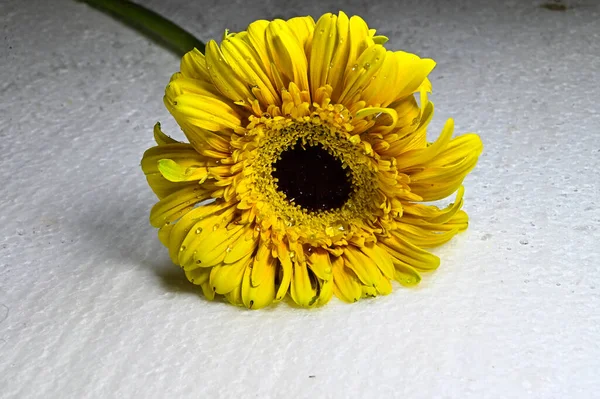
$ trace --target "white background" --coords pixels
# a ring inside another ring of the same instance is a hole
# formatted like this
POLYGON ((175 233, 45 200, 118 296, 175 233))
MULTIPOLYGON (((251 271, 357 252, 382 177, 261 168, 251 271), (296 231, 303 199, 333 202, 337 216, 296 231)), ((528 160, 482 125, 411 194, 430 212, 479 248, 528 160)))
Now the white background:
MULTIPOLYGON (((600 157, 600 5, 598 1, 572 2, 574 8, 564 12, 544 10, 537 1, 487 2, 482 1, 346 2, 345 12, 362 15, 372 27, 390 38, 388 49, 402 49, 435 59, 438 64, 431 76, 436 113, 432 126, 432 141, 448 116, 456 118, 456 132, 478 131, 486 147, 477 169, 466 179, 465 209, 472 219, 469 230, 436 251, 443 264, 414 290, 397 287, 391 295, 348 305, 335 300, 322 309, 302 310, 284 304, 262 311, 245 311, 220 302, 207 302, 172 263, 148 222, 149 209, 155 201, 138 164, 145 149, 152 145, 152 125, 159 120, 168 134, 182 137, 162 104, 163 89, 180 64, 176 56, 108 16, 75 1, 3 0, 0 4, 0 121, 0 397, 7 398, 283 398, 372 398, 591 398, 600 395, 599 161, 600 157)), ((231 1, 151 1, 142 2, 205 39, 220 38, 223 30, 242 31, 254 19, 337 12, 340 3, 328 0, 319 2, 231 1)))

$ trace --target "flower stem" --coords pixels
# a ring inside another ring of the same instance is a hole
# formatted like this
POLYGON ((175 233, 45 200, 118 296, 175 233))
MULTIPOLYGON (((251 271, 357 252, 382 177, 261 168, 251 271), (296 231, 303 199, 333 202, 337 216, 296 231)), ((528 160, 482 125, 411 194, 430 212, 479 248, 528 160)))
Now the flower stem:
POLYGON ((204 43, 174 23, 154 12, 144 7, 126 0, 78 0, 102 11, 111 14, 132 27, 161 41, 170 49, 178 53, 180 56, 195 48, 204 53, 205 47, 204 43))

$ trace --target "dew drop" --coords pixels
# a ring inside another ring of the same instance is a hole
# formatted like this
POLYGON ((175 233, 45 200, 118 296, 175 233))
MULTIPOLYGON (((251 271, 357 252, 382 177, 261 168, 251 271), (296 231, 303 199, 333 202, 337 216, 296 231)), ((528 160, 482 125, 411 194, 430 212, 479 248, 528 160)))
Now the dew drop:
POLYGON ((201 264, 202 263, 201 260, 197 259, 199 260, 196 260, 196 264, 201 264))
POLYGON ((230 246, 229 245, 226 249, 226 253, 230 253, 232 251, 232 247, 230 246))
POLYGON ((195 231, 196 234, 200 234, 202 232, 202 228, 197 228, 195 231))
POLYGON ((213 232, 217 230, 219 227, 219 225, 217 224, 215 224, 212 229, 213 231, 213 232))
POLYGON ((295 253, 294 251, 290 251, 289 256, 290 259, 293 259, 295 257, 295 253))
POLYGON ((180 247, 180 252, 181 252, 185 251, 186 247, 187 246, 183 245, 180 247))
POLYGON ((352 67, 352 71, 356 71, 358 67, 358 64, 354 64, 352 67))
POLYGON ((369 70, 371 66, 371 64, 369 63, 365 63, 363 67, 365 70, 369 70))

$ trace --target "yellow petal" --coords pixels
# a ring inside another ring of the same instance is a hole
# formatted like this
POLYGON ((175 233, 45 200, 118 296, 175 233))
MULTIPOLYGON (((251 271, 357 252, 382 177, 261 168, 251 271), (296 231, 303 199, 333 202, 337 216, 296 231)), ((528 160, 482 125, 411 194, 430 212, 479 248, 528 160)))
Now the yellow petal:
POLYGON ((330 69, 334 66, 333 62, 334 52, 338 41, 337 34, 337 16, 330 13, 327 13, 320 17, 316 24, 315 28, 310 56, 310 85, 312 97, 315 98, 317 90, 327 83, 327 79, 330 69))
POLYGON ((332 276, 332 267, 330 259, 330 256, 328 252, 319 248, 314 248, 309 254, 308 259, 308 263, 310 268, 319 279, 324 280, 330 280, 332 276))
POLYGON ((457 192, 456 198, 453 204, 450 205, 444 209, 440 209, 436 206, 417 204, 406 204, 404 207, 404 214, 413 215, 422 218, 430 223, 437 224, 442 224, 449 220, 462 208, 463 203, 464 187, 460 186, 457 192))
POLYGON ((387 295, 391 293, 393 289, 390 281, 387 277, 383 276, 382 277, 378 282, 376 286, 377 293, 380 295, 387 295))
POLYGON ((266 30, 266 35, 270 57, 282 75, 286 77, 288 81, 295 82, 301 91, 309 90, 308 77, 308 68, 306 55, 303 48, 289 26, 282 20, 274 20, 268 26, 266 30))
POLYGON ((162 175, 168 180, 172 182, 197 181, 199 183, 203 183, 206 179, 208 175, 208 169, 204 166, 191 166, 185 167, 170 159, 162 159, 158 161, 158 168, 162 175))
POLYGON ((249 255, 231 264, 221 264, 214 267, 210 268, 210 284, 216 293, 221 294, 226 294, 234 290, 234 289, 242 284, 242 280, 245 270, 250 266, 252 259, 250 255, 249 255))
POLYGON ((237 225, 228 225, 214 229, 212 232, 200 233, 198 238, 194 239, 198 242, 195 246, 195 252, 193 256, 196 263, 201 267, 209 267, 217 265, 223 261, 229 249, 234 243, 243 236, 246 230, 245 226, 237 225))
POLYGON ((154 126, 154 130, 153 130, 155 142, 160 146, 162 145, 173 144, 179 143, 179 142, 166 135, 166 134, 162 132, 160 123, 158 121, 154 126))
POLYGON ((205 165, 206 159, 199 154, 192 145, 185 143, 173 143, 171 144, 163 144, 158 146, 152 147, 145 151, 141 163, 142 169, 146 175, 156 173, 160 173, 158 166, 159 161, 162 159, 169 159, 187 166, 196 165, 205 165))
MULTIPOLYGON (((207 267, 211 264, 209 261, 221 255, 220 251, 210 255, 203 252, 206 247, 205 242, 209 236, 213 243, 224 236, 220 234, 216 237, 212 237, 217 230, 222 226, 226 226, 233 218, 235 207, 231 206, 219 213, 215 213, 196 222, 190 229, 185 236, 179 248, 178 264, 187 269, 191 269, 199 267, 207 267)), ((225 252, 223 248, 223 257, 225 252)), ((173 250, 176 250, 175 245, 173 250)))
POLYGON ((399 263, 395 265, 396 269, 395 279, 401 284, 405 286, 410 287, 414 286, 420 283, 421 277, 419 273, 414 268, 407 264, 403 263, 399 263))
POLYGON ((239 102, 248 104, 248 101, 254 97, 248 88, 235 72, 225 58, 219 47, 215 41, 211 39, 206 46, 206 65, 211 78, 214 84, 224 96, 235 102, 239 102))
POLYGON ((153 173, 146 176, 147 181, 152 190, 160 200, 161 200, 175 192, 180 190, 186 187, 192 187, 196 188, 199 186, 193 182, 191 183, 187 182, 175 183, 171 182, 166 179, 159 173, 153 173))
MULTIPOLYGON (((446 182, 453 179, 462 179, 474 168, 477 162, 480 151, 479 149, 472 151, 472 153, 462 157, 461 154, 456 154, 454 160, 447 164, 440 166, 430 163, 423 165, 423 170, 411 174, 411 182, 420 183, 429 183, 446 182)), ((434 162, 439 164, 436 159, 434 162)))
POLYGON ((276 296, 276 301, 279 301, 283 299, 287 293, 292 279, 293 271, 293 267, 289 251, 286 244, 280 243, 277 246, 277 252, 280 268, 281 276, 280 280, 281 280, 276 296))
POLYGON ((399 232, 392 232, 391 237, 381 238, 379 242, 383 247, 393 258, 394 265, 396 265, 398 261, 404 262, 420 270, 434 270, 439 266, 440 262, 438 257, 414 245, 401 236, 399 232))
POLYGON ((271 269, 276 269, 276 259, 271 256, 271 251, 267 244, 268 243, 263 242, 259 247, 254 259, 251 275, 251 285, 255 287, 259 286, 263 282, 264 278, 268 277, 271 273, 271 269))
MULTIPOLYGON (((352 43, 349 36, 350 34, 350 21, 345 13, 340 11, 337 19, 336 28, 337 33, 336 42, 333 58, 330 64, 328 65, 329 71, 326 82, 334 89, 336 96, 340 94, 343 88, 343 81, 346 68, 353 53, 356 57, 357 48, 354 48, 351 52, 351 46, 357 43, 352 43)), ((352 58, 351 62, 354 62, 355 58, 352 58)))
POLYGON ((304 48, 305 54, 311 54, 311 47, 315 24, 314 20, 310 15, 305 17, 295 17, 290 19, 286 21, 297 38, 302 47, 304 48))
POLYGON ((187 186, 162 199, 153 206, 150 213, 150 224, 154 227, 160 227, 167 223, 173 222, 183 216, 186 212, 194 207, 198 203, 210 197, 206 191, 200 191, 197 185, 193 185, 191 186, 187 186))
POLYGON ((219 214, 225 209, 231 207, 231 205, 224 202, 218 202, 200 206, 191 210, 181 217, 173 227, 169 237, 169 241, 168 245, 171 258, 174 263, 180 265, 179 260, 180 249, 186 236, 187 236, 194 227, 193 234, 200 234, 202 227, 200 226, 195 226, 199 221, 215 214, 219 214))
POLYGON ((344 267, 344 261, 342 257, 334 258, 332 267, 333 273, 333 293, 340 299, 346 302, 355 302, 359 300, 361 296, 361 285, 359 281, 351 270, 344 267))
POLYGON ((207 299, 212 301, 215 297, 215 293, 212 286, 211 286, 209 281, 208 280, 201 284, 200 285, 204 295, 207 299))
POLYGON ((422 164, 432 159, 442 152, 450 142, 454 127, 454 123, 452 119, 448 119, 438 139, 431 145, 423 149, 417 149, 406 152, 400 155, 397 159, 397 167, 399 171, 417 165, 422 164))
POLYGON ((238 37, 234 36, 223 41, 221 48, 223 53, 234 72, 243 79, 246 84, 250 86, 257 86, 260 96, 259 100, 264 107, 266 107, 271 104, 280 105, 281 101, 277 92, 265 71, 262 61, 258 60, 258 56, 248 43, 238 37))
POLYGON ((159 228, 158 235, 160 241, 164 246, 168 248, 169 247, 170 237, 172 230, 174 226, 173 224, 167 224, 159 228))
POLYGON ((268 267, 263 270, 264 275, 261 280, 261 284, 255 287, 251 283, 251 276, 252 270, 251 268, 247 268, 244 274, 242 285, 242 301, 247 308, 254 309, 259 309, 267 306, 273 302, 275 298, 275 275, 276 267, 268 267))
POLYGON ((376 107, 386 107, 395 100, 397 99, 397 90, 395 86, 398 84, 398 70, 400 67, 396 59, 392 56, 392 52, 388 51, 379 72, 373 77, 371 83, 370 81, 360 97, 368 105, 376 107))
POLYGON ((183 75, 190 78, 205 81, 210 82, 210 76, 207 69, 206 64, 205 56, 198 49, 194 48, 183 56, 180 65, 180 70, 183 75))
POLYGON ((290 294, 294 302, 300 306, 305 307, 309 307, 313 306, 318 298, 318 294, 316 290, 316 284, 313 286, 306 263, 302 264, 295 261, 293 263, 293 276, 290 288, 290 294))
POLYGON ((354 272, 364 285, 371 286, 376 286, 381 277, 381 273, 373 260, 368 257, 356 248, 350 247, 346 247, 344 250, 344 264, 354 272))
POLYGON ((328 280, 319 280, 319 285, 320 289, 318 298, 316 302, 316 306, 322 306, 326 304, 330 301, 333 294, 334 285, 333 282, 333 278, 328 280))
POLYGON ((231 263, 235 262, 241 258, 253 253, 258 243, 258 238, 254 237, 252 233, 253 231, 251 227, 247 227, 245 230, 244 235, 239 238, 235 241, 231 242, 227 250, 227 253, 223 261, 225 263, 231 263))
MULTIPOLYGON (((358 69, 357 59, 365 50, 368 46, 373 44, 372 40, 369 36, 368 28, 366 22, 361 18, 357 16, 352 16, 349 21, 349 29, 344 41, 340 43, 334 59, 334 67, 335 71, 330 72, 330 80, 333 90, 331 97, 334 102, 340 102, 339 98, 342 92, 345 88, 345 76, 353 67, 355 63, 358 69), (337 68, 344 68, 338 72, 337 68)), ((338 28, 339 38, 343 38, 344 15, 341 12, 337 20, 342 22, 338 28)))
POLYGON ((460 230, 458 227, 447 231, 434 231, 421 228, 421 227, 403 223, 398 223, 397 227, 408 240, 416 245, 416 246, 424 248, 436 247, 447 242, 455 236, 460 230))
POLYGON ((386 51, 384 47, 380 45, 374 45, 363 52, 353 65, 349 65, 346 71, 344 79, 344 89, 339 97, 338 102, 350 107, 355 100, 356 96, 360 95, 372 78, 380 69, 386 56, 386 51))
POLYGON ((186 278, 193 284, 197 285, 201 285, 205 284, 209 281, 210 273, 210 269, 194 269, 196 270, 185 271, 186 278))
POLYGON ((408 53, 401 51, 397 51, 392 53, 398 66, 395 85, 393 89, 393 97, 398 98, 403 98, 417 91, 426 79, 429 74, 435 67, 436 63, 430 59, 422 59, 414 54, 408 53))
MULTIPOLYGON (((372 107, 362 109, 356 113, 356 119, 360 119, 374 114, 384 114, 388 116, 389 122, 389 126, 383 128, 377 129, 377 133, 386 134, 395 128, 398 120, 397 112, 392 108, 378 108, 372 107)), ((375 131, 375 129, 371 129, 370 131, 375 131)))
POLYGON ((435 232, 448 231, 456 229, 461 231, 466 229, 468 226, 468 215, 464 211, 460 210, 449 219, 443 223, 431 223, 426 219, 408 214, 403 215, 401 222, 422 228, 431 231, 435 232))
MULTIPOLYGON (((271 61, 269 57, 269 53, 267 49, 266 30, 269 25, 269 21, 263 20, 257 20, 249 25, 247 31, 248 33, 245 39, 250 43, 258 55, 258 60, 262 61, 262 65, 268 76, 271 76, 271 61)), ((275 82, 272 78, 271 81, 275 83, 275 82)))
POLYGON ((181 115, 185 117, 187 122, 195 126, 212 131, 217 131, 223 129, 230 129, 234 130, 241 126, 241 120, 239 115, 227 104, 219 100, 209 96, 189 93, 177 96, 174 100, 172 104, 166 103, 167 106, 172 113, 181 115))
POLYGON ((369 246, 365 245, 359 249, 374 262, 381 271, 383 275, 390 279, 394 278, 394 267, 391 256, 381 247, 375 244, 369 246))
POLYGON ((231 304, 237 306, 244 306, 242 299, 241 288, 242 290, 241 283, 240 285, 224 295, 227 301, 231 304))
POLYGON ((389 41, 389 40, 386 36, 380 35, 375 35, 377 36, 373 36, 372 38, 375 44, 380 44, 382 45, 389 41))

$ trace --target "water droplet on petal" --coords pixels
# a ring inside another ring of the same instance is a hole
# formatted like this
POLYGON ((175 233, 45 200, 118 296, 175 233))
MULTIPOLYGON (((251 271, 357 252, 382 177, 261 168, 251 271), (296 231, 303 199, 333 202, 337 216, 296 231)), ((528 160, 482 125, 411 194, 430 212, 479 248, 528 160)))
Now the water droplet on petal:
POLYGON ((197 228, 195 231, 196 234, 200 234, 202 232, 202 228, 197 228))
POLYGON ((187 246, 183 245, 180 247, 180 252, 181 252, 185 251, 186 247, 187 246))

